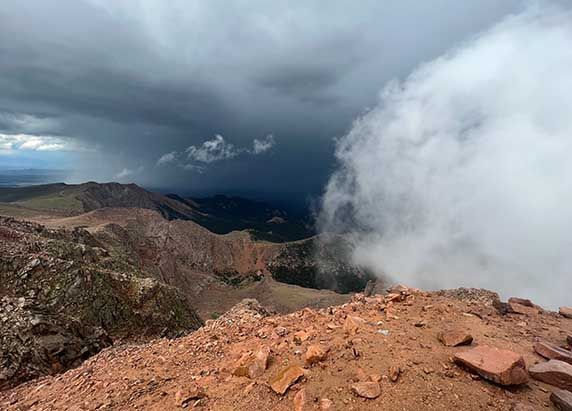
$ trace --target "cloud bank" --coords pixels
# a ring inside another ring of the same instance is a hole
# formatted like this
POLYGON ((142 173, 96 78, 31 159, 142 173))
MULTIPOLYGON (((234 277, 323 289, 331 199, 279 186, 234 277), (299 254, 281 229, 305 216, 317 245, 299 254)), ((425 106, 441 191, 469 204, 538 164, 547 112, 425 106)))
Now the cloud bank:
POLYGON ((507 18, 492 28, 448 54, 420 67, 403 82, 395 82, 384 88, 378 105, 355 122, 350 132, 338 142, 336 155, 340 165, 326 187, 320 219, 321 230, 328 232, 344 232, 352 237, 355 247, 352 257, 355 262, 398 281, 426 288, 473 286, 499 290, 504 296, 517 295, 529 297, 546 306, 569 305, 572 273, 572 167, 570 156, 572 150, 572 13, 566 8, 533 6, 526 11, 507 18))

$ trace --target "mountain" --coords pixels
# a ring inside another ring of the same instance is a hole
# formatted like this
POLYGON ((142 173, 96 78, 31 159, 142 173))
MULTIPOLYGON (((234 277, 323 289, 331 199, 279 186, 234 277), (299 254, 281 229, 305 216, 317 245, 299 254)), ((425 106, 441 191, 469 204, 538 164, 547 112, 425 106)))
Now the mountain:
POLYGON ((104 183, 89 182, 84 184, 72 185, 61 183, 12 188, 0 187, 0 210, 7 214, 26 217, 53 214, 61 216, 75 215, 107 207, 139 208, 157 211, 165 218, 171 220, 177 219, 194 221, 213 232, 223 234, 235 231, 249 230, 252 236, 258 239, 276 242, 292 241, 310 237, 314 234, 312 226, 307 219, 295 216, 290 217, 287 212, 264 203, 237 197, 229 197, 222 195, 206 198, 184 198, 174 194, 164 195, 148 191, 134 184, 104 183))
POLYGON ((309 307, 319 308, 346 302, 350 296, 341 294, 362 289, 370 277, 360 269, 346 264, 341 254, 323 245, 319 237, 281 243, 259 240, 248 230, 217 234, 189 219, 172 218, 177 212, 179 216, 200 215, 206 210, 221 219, 231 221, 232 215, 245 215, 253 221, 269 213, 277 217, 276 213, 259 204, 248 210, 247 203, 234 199, 231 204, 244 206, 220 212, 228 201, 219 197, 215 204, 184 201, 148 192, 134 185, 88 183, 74 186, 60 184, 0 190, 0 216, 0 231, 0 319, 3 331, 0 352, 0 389, 16 385, 31 378, 60 372, 77 365, 114 341, 135 343, 162 336, 172 337, 191 332, 202 326, 204 320, 217 317, 245 298, 256 298, 276 312, 286 313, 309 307))

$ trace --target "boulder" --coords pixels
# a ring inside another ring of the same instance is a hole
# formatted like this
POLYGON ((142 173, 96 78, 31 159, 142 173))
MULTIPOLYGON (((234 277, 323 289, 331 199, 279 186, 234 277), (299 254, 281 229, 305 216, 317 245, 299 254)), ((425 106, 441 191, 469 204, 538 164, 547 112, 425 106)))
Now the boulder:
POLYGON ((572 364, 572 352, 569 351, 550 343, 546 342, 538 342, 533 345, 534 351, 543 357, 549 359, 553 359, 563 361, 572 364))
POLYGON ((568 335, 567 338, 567 342, 568 346, 572 348, 572 335, 568 335))
POLYGON ((512 351, 488 346, 479 346, 469 350, 458 353, 454 356, 454 361, 459 364, 462 365, 486 379, 501 385, 517 385, 526 383, 528 380, 528 375, 526 369, 526 365, 522 356, 512 351))
POLYGON ((301 378, 304 374, 304 369, 296 365, 292 365, 283 369, 270 380, 269 383, 272 390, 279 394, 283 395, 287 391, 289 387, 301 378))
POLYGON ((381 388, 379 383, 373 382, 359 382, 351 385, 351 391, 355 394, 361 397, 369 399, 375 399, 381 395, 381 388))
POLYGON ((309 346, 306 352, 305 359, 306 364, 309 365, 325 360, 327 356, 329 349, 319 344, 315 344, 309 346))
POLYGON ((530 375, 534 378, 538 380, 557 387, 568 390, 572 390, 572 365, 558 360, 551 360, 547 362, 537 364, 529 368, 530 375))
POLYGON ((559 310, 560 315, 564 316, 566 318, 572 319, 572 307, 560 307, 559 310))
POLYGON ((550 399, 556 407, 558 409, 562 411, 572 411, 572 392, 566 390, 556 389, 550 394, 550 399))
POLYGON ((473 342, 473 337, 469 334, 463 331, 459 330, 447 330, 449 331, 444 331, 438 334, 438 338, 440 342, 444 345, 449 347, 453 347, 463 345, 469 345, 473 342))

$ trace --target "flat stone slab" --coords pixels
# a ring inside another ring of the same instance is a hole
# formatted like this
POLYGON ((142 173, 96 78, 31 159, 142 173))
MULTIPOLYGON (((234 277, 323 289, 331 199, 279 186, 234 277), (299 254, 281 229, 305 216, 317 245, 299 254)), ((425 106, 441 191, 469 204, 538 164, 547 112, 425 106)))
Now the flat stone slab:
POLYGON ((463 331, 457 330, 449 330, 438 333, 438 337, 439 341, 444 345, 449 347, 453 347, 463 345, 469 345, 473 342, 473 337, 469 334, 463 331))
POLYGON ((510 297, 507 304, 509 312, 516 313, 514 314, 531 315, 538 314, 540 310, 538 306, 534 305, 530 300, 514 297, 510 297))
POLYGON ((380 385, 376 382, 359 382, 351 385, 351 391, 355 394, 361 397, 371 399, 375 399, 381 395, 381 389, 380 385))
POLYGON ((567 318, 572 319, 572 307, 560 307, 559 310, 560 315, 561 315, 567 318))
POLYGON ((563 361, 572 364, 572 352, 564 349, 553 344, 546 342, 538 342, 533 345, 535 352, 545 358, 549 359, 553 359, 563 361))
POLYGON ((550 396, 550 400, 555 404, 556 408, 562 411, 572 411, 572 392, 564 390, 559 389, 555 389, 550 396))
POLYGON ((572 390, 572 365, 562 361, 556 360, 551 360, 547 362, 537 364, 529 368, 530 375, 534 378, 538 380, 557 387, 568 390, 572 390))
POLYGON ((458 353, 454 356, 454 361, 459 364, 478 374, 484 378, 498 384, 507 386, 524 384, 529 380, 525 362, 521 355, 512 351, 488 346, 479 346, 469 350, 458 353))
POLYGON ((301 378, 304 374, 304 369, 298 366, 293 365, 286 368, 282 370, 269 381, 270 387, 277 393, 283 395, 287 391, 289 387, 301 378))

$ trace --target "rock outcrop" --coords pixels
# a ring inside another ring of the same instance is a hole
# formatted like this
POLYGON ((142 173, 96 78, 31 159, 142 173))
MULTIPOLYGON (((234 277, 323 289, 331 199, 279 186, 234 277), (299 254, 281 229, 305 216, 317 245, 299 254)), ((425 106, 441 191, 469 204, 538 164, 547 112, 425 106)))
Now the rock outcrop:
POLYGON ((0 303, 0 390, 40 376, 61 372, 78 365, 86 359, 112 344, 111 339, 104 330, 98 327, 85 326, 75 319, 60 315, 50 314, 33 305, 30 299, 2 297, 0 303))

